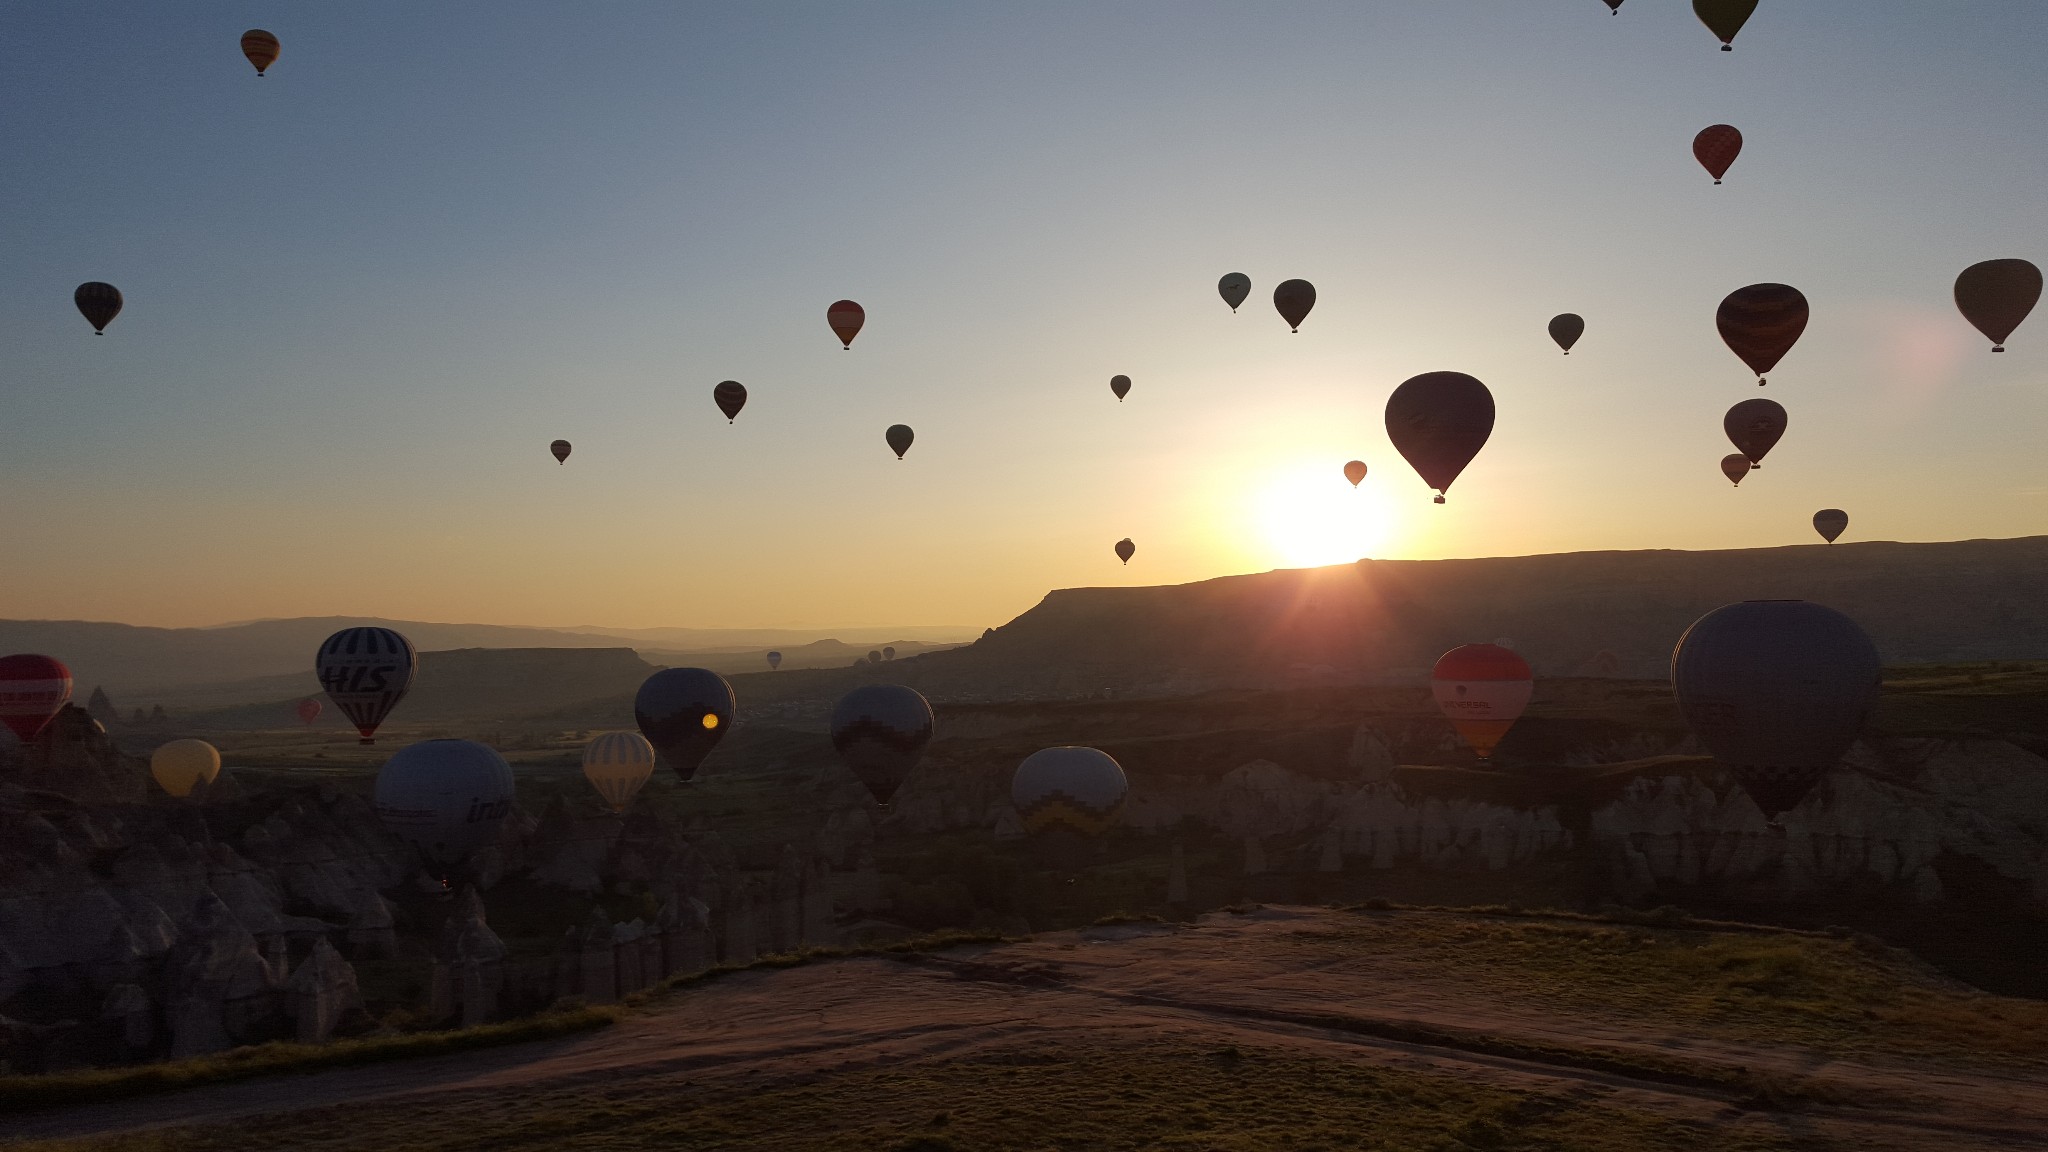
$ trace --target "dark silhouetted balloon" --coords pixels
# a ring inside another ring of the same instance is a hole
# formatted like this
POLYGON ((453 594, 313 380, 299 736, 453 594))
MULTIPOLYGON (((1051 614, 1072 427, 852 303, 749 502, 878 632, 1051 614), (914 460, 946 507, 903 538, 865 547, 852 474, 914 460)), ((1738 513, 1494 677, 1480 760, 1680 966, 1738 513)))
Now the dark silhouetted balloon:
POLYGON ((1110 387, 1120 403, 1131 389, 1132 382, 1128 376, 1119 374, 1112 377, 1110 381, 1110 387))
POLYGON ((889 427, 885 433, 885 440, 900 460, 910 448, 914 439, 914 431, 907 425, 897 424, 889 427))
POLYGON ((242 34, 240 44, 243 54, 256 69, 260 78, 267 70, 279 57, 282 48, 279 41, 271 32, 260 29, 251 29, 242 34))
POLYGON ((24 745, 32 741, 65 705, 72 693, 72 677, 67 667, 57 659, 37 654, 14 654, 0 658, 0 719, 24 745))
POLYGON ((122 309, 124 302, 122 294, 115 286, 102 282, 87 282, 78 286, 74 293, 74 302, 76 307, 95 329, 96 334, 103 334, 104 328, 113 321, 122 309))
POLYGON ((1848 526, 1849 518, 1845 511, 1831 508, 1822 510, 1814 514, 1812 523, 1816 531, 1830 544, 1836 541, 1848 526))
POLYGON ((1737 487, 1753 466, 1748 457, 1740 453, 1733 453, 1723 457, 1720 463, 1721 472, 1737 487))
POLYGON ((1363 461, 1353 460, 1346 463, 1343 468, 1344 474, 1353 487, 1357 487, 1367 475, 1368 471, 1367 465, 1363 461))
POLYGON ((1609 6, 1611 15, 1618 15, 1618 9, 1625 0, 1603 0, 1609 6))
POLYGON ((310 726, 317 720, 323 710, 323 706, 320 701, 310 698, 300 700, 295 709, 296 714, 303 725, 310 726))
POLYGON ((840 300, 829 306, 827 315, 828 323, 832 330, 842 341, 843 350, 850 350, 850 345, 864 324, 865 314, 862 306, 851 300, 840 300))
POLYGON ((866 657, 869 664, 879 664, 883 658, 880 650, 870 650, 866 657))
POLYGON ((1386 431, 1396 448, 1431 488, 1437 489, 1436 503, 1444 503, 1444 493, 1489 439, 1495 416, 1494 401, 1485 385, 1468 374, 1444 371, 1418 375, 1402 383, 1388 399, 1385 414, 1386 431))
POLYGON ((410 642, 394 630, 376 627, 352 627, 333 633, 321 646, 316 655, 316 674, 327 695, 358 730, 361 745, 373 744, 376 730, 406 693, 417 670, 417 656, 410 642))
POLYGON ((1765 283, 1746 286, 1728 295, 1717 309, 1716 323, 1723 340, 1732 351, 1757 374, 1760 387, 1765 383, 1764 377, 1796 343, 1808 323, 1809 311, 1807 299, 1795 288, 1784 284, 1765 283))
POLYGON ((560 439, 551 442, 550 449, 551 453, 558 463, 564 463, 571 453, 572 448, 570 442, 560 439))
POLYGON ((1431 692, 1441 712, 1451 721, 1455 730, 1481 760, 1489 760, 1495 747, 1524 712, 1533 694, 1533 672, 1524 658, 1510 649, 1496 644, 1465 644, 1442 655, 1432 669, 1431 692))
POLYGON ((1716 185, 1721 184, 1724 175, 1739 155, 1743 144, 1742 133, 1731 125, 1716 124, 1700 131, 1693 141, 1693 153, 1696 159, 1713 178, 1716 185))
POLYGON ((779 651, 769 651, 766 655, 766 659, 772 671, 778 669, 783 659, 783 654, 779 651))
POLYGON ((1230 307, 1234 313, 1248 296, 1251 289, 1251 280, 1243 273, 1230 273, 1223 276, 1218 283, 1219 294, 1230 307))
POLYGON ((1298 279, 1291 279, 1281 283, 1275 290, 1273 299, 1277 310, 1295 332, 1314 306, 1316 301, 1316 291, 1309 281, 1298 279))
POLYGON ((1035 751, 1020 764, 1012 780, 1012 801, 1027 832, 1040 833, 1059 827, 1088 836, 1103 835, 1116 823, 1129 789, 1126 775, 1114 759, 1095 748, 1064 746, 1035 751))
POLYGON ((729 423, 733 422, 746 403, 747 393, 745 387, 736 381, 726 380, 714 387, 714 400, 720 411, 728 417, 729 423))
POLYGON ((383 824, 391 832, 414 845, 432 869, 439 871, 456 868, 477 852, 497 844, 504 819, 512 809, 514 785, 511 769, 501 755, 484 744, 462 739, 433 739, 411 744, 399 750, 379 771, 374 786, 374 806, 383 824))
POLYGON ((1783 407, 1770 399, 1754 398, 1734 405, 1724 416, 1724 430, 1731 442, 1748 460, 1752 468, 1759 467, 1762 459, 1781 438, 1787 427, 1787 413, 1783 407))
POLYGON ((1723 51, 1732 51, 1732 41, 1757 7, 1758 0, 1693 0, 1694 11, 1703 24, 1721 40, 1723 51))
POLYGON ((1746 601, 1718 608, 1697 620, 1678 641, 1672 657, 1672 682, 1683 714, 1704 747, 1732 773, 1770 821, 1799 803, 1851 746, 1877 697, 1881 672, 1878 653, 1864 631, 1845 615, 1817 604, 1798 600, 1746 601))
POLYGON ((881 650, 885 661, 893 661, 897 655, 896 649, 892 646, 886 646, 881 650))
POLYGON ((933 733, 934 717, 929 703, 920 693, 900 685, 868 685, 856 688, 836 702, 830 724, 832 743, 841 757, 879 804, 887 805, 920 758, 933 733))
POLYGON ((1130 538, 1125 538, 1118 541, 1114 547, 1115 553, 1126 565, 1135 552, 1135 545, 1130 538))
POLYGON ((1997 259, 1972 265, 1959 275, 1954 286, 1954 299, 1963 316, 1994 343, 1993 352, 2002 352, 2007 338, 2028 315, 2041 297, 2044 277, 2038 267, 2024 259, 1997 259))
POLYGON ((1585 331, 1585 321, 1577 314, 1565 313, 1553 317, 1548 325, 1548 332, 1551 337, 1567 355, 1585 331))
POLYGON ((737 701, 730 684, 720 675, 702 668, 666 668, 648 676, 635 695, 634 714, 639 729, 681 779, 688 781, 731 726, 737 701))

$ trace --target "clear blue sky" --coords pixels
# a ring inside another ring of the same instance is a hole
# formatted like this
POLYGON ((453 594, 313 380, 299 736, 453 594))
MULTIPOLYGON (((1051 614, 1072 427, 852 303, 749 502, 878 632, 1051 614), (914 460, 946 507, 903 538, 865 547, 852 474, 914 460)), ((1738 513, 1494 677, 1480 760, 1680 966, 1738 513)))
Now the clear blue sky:
POLYGON ((191 624, 261 616, 344 613, 540 624, 684 625, 997 624, 1058 585, 1167 582, 1359 555, 1432 556, 1809 542, 1816 507, 1847 508, 1851 539, 2030 535, 2048 526, 2048 315, 2036 315, 1996 357, 1949 303, 1955 272, 1993 256, 2048 261, 2048 5, 2036 0, 1767 0, 1727 54, 1677 0, 1513 0, 1236 4, 8 4, 0 24, 0 477, 1 615, 191 624), (1723 410, 1757 391, 1711 323, 1723 294, 1768 279, 1800 286, 1814 322, 1770 383, 1792 427, 1763 470, 1733 491, 1717 475, 1723 410), (1385 441, 1381 406, 1402 378, 1438 368, 1474 373, 1497 395, 1496 435, 1440 508, 1385 441), (1697 129, 1723 120, 1748 137, 1727 185, 1715 188, 1688 153, 1697 129), (117 283, 128 306, 98 339, 69 301, 88 278, 117 283), (1313 280, 1321 302, 1297 336, 1272 313, 1271 288, 1289 276, 1313 280), (822 316, 843 295, 866 305, 869 327, 845 354, 822 316), (284 57, 258 80, 236 43, 254 25, 279 35, 284 57), (1544 322, 1570 309, 1589 329, 1569 359, 1546 342, 1544 322), (733 377, 753 392, 737 425, 717 416, 710 387, 733 377), (1250 274, 1253 298, 1232 316, 1213 289, 1225 271, 1250 274), (919 435, 900 464, 881 438, 898 421, 919 435), (1356 493, 1338 471, 1354 455, 1373 469, 1356 493), (1137 382, 1122 406, 1106 388, 1116 372, 1137 382), (546 454, 556 436, 576 444, 565 468, 546 454), (1140 549, 1127 569, 1110 552, 1125 535, 1140 549))

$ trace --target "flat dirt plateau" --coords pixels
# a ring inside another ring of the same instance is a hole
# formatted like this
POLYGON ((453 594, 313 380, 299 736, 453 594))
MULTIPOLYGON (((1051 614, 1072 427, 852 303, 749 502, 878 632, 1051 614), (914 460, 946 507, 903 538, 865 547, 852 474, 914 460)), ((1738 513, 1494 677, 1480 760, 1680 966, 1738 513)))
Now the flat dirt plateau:
POLYGON ((1649 927, 1565 916, 1269 907, 1208 915, 1190 924, 1118 924, 938 953, 847 958, 738 973, 671 991, 598 1033, 467 1054, 236 1083, 0 1121, 0 1138, 52 1149, 854 1149, 905 1152, 1156 1149, 1895 1149, 2048 1148, 2048 1004, 1988 996, 1951 983, 1869 939, 1697 925, 1649 927))

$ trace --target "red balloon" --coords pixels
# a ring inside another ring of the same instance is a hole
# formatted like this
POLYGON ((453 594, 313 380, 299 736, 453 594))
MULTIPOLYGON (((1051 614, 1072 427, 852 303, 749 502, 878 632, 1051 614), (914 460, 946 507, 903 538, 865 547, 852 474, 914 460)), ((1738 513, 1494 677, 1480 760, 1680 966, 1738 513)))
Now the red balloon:
POLYGON ((842 341, 843 349, 850 351, 850 344, 864 324, 865 314, 862 306, 851 300, 839 300, 828 307, 827 317, 829 326, 842 341))
POLYGON ((0 657, 0 719, 25 745, 33 740, 54 717, 69 699, 72 691, 72 678, 67 666, 50 657, 32 654, 18 654, 0 657))
POLYGON ((303 725, 311 726, 324 709, 320 701, 310 698, 300 700, 295 710, 303 725))
POLYGON ((1715 124, 1696 134, 1693 144, 1693 155, 1714 179, 1715 184, 1722 184, 1722 178, 1739 155, 1743 145, 1743 137, 1739 130, 1728 124, 1715 124))

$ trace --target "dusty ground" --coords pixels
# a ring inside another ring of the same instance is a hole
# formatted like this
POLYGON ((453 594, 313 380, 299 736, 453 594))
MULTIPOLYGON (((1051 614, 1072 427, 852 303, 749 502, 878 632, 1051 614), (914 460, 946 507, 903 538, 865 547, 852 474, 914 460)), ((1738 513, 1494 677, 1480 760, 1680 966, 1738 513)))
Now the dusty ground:
POLYGON ((1857 958, 1837 941, 1643 930, 1440 914, 1267 909, 1180 926, 1124 924, 930 956, 852 959, 742 974, 681 991, 597 1034, 464 1055, 220 1086, 71 1111, 0 1119, 0 1139, 120 1149, 590 1148, 887 1149, 916 1152, 981 1149, 1646 1148, 2048 1148, 2048 1019, 2034 1003, 1981 997, 1857 958))

